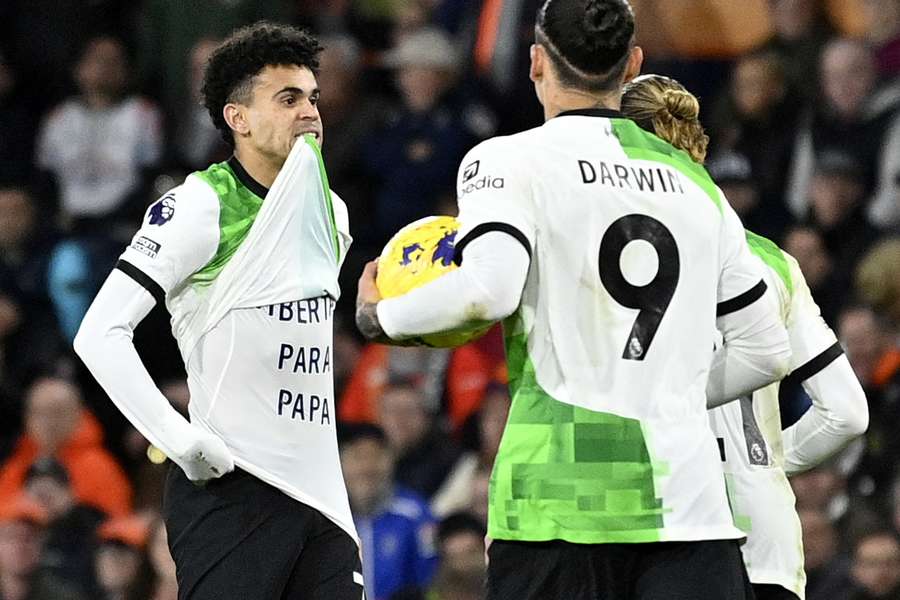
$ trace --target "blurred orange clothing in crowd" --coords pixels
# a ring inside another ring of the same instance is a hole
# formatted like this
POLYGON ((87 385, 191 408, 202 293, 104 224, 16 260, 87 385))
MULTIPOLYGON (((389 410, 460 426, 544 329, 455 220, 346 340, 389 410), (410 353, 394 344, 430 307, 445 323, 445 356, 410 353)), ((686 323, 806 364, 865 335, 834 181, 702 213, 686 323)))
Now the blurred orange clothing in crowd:
MULTIPOLYGON (((636 15, 637 42, 649 56, 660 57, 726 58, 737 56, 761 45, 774 34, 769 0, 701 0, 683 1, 661 0, 630 0, 636 15)), ((849 35, 861 35, 866 27, 863 17, 862 0, 825 0, 824 11, 827 19, 840 31, 849 35)))
MULTIPOLYGON (((132 506, 132 487, 124 472, 114 458, 103 446, 103 431, 95 417, 86 410, 82 410, 78 425, 70 440, 63 444, 54 456, 67 470, 74 494, 80 502, 96 507, 111 516, 120 516, 130 514, 132 506)), ((27 470, 36 459, 40 457, 38 444, 30 435, 22 434, 12 455, 0 468, 0 505, 22 494, 27 470)))
MULTIPOLYGON (((483 351, 474 343, 452 350, 444 379, 447 413, 454 431, 458 433, 468 417, 478 410, 485 389, 496 371, 498 359, 483 351)), ((388 366, 390 346, 369 343, 364 349, 340 400, 338 407, 338 419, 343 422, 362 422, 377 423, 380 399, 389 378, 388 366)))

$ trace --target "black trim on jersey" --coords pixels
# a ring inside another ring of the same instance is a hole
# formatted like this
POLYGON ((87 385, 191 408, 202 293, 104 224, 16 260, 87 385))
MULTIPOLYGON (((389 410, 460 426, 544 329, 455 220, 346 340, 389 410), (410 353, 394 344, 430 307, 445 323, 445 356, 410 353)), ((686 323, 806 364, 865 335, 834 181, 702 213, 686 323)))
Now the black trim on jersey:
POLYGON ((463 259, 463 251, 466 246, 475 239, 485 234, 493 231, 497 231, 505 233, 511 236, 521 243, 528 254, 530 260, 532 257, 532 250, 529 242, 526 236, 519 230, 510 224, 501 222, 489 222, 480 224, 474 228, 465 236, 455 244, 454 256, 453 261, 457 266, 461 266, 463 259))
POLYGON ((721 462, 726 462, 725 439, 721 437, 717 437, 716 439, 719 451, 721 462))
POLYGON ((144 288, 155 299, 158 304, 165 304, 165 293, 163 288, 137 267, 125 260, 119 259, 114 267, 122 272, 144 288))
POLYGON ((766 284, 762 279, 760 282, 746 292, 732 299, 718 303, 717 308, 716 316, 721 317, 733 313, 746 307, 758 300, 764 295, 767 288, 766 284))
POLYGON ((267 188, 251 177, 240 163, 233 155, 227 162, 240 182, 259 198, 264 200, 269 190, 267 188))
POLYGON ((828 366, 835 360, 845 353, 842 348, 839 341, 834 344, 790 373, 784 381, 792 381, 799 384, 816 375, 828 366))
POLYGON ((621 112, 617 110, 606 108, 584 108, 564 111, 555 116, 557 117, 564 116, 586 116, 612 118, 624 118, 621 112))

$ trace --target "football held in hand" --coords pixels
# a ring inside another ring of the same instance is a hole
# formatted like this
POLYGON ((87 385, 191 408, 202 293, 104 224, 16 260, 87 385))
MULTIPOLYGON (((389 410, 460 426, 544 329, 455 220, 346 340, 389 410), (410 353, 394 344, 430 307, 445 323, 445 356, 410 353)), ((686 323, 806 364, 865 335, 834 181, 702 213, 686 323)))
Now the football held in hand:
MULTIPOLYGON (((431 216, 416 221, 399 230, 386 245, 379 258, 376 286, 384 299, 403 295, 455 270, 458 266, 454 263, 455 241, 459 225, 455 218, 447 216, 431 216)), ((456 330, 425 335, 413 340, 430 347, 457 347, 474 340, 485 334, 492 324, 478 320, 456 330)))

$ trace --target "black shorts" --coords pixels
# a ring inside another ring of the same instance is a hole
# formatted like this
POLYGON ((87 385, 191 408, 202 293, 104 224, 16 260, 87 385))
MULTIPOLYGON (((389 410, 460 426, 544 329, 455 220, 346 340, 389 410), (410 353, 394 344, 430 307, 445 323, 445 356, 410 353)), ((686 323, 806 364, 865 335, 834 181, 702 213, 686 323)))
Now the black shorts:
POLYGON ((752 584, 755 600, 799 600, 798 596, 780 585, 770 584, 752 584))
POLYGON ((361 600, 363 596, 361 561, 357 545, 346 532, 320 513, 243 471, 239 470, 201 486, 191 483, 178 466, 172 466, 167 477, 164 504, 164 517, 167 529, 169 546, 176 565, 180 600, 361 600))
POLYGON ((514 542, 499 540, 492 543, 488 552, 488 600, 750 600, 752 595, 737 540, 627 544, 574 544, 561 541, 539 542, 514 542))

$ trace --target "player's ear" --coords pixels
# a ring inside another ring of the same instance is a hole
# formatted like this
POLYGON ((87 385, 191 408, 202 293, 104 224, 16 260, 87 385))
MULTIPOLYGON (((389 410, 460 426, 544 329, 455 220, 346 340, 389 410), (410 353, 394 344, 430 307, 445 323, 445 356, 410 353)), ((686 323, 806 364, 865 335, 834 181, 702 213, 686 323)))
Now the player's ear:
POLYGON ((640 75, 643 59, 643 52, 641 46, 634 46, 630 51, 624 74, 624 78, 623 83, 628 83, 638 76, 640 75))
POLYGON ((530 47, 530 63, 529 76, 531 80, 536 83, 543 78, 546 59, 546 55, 543 47, 538 44, 532 44, 530 47))
POLYGON ((238 104, 232 103, 227 103, 223 109, 223 117, 230 128, 238 135, 246 135, 249 131, 249 124, 247 121, 244 107, 238 104))

